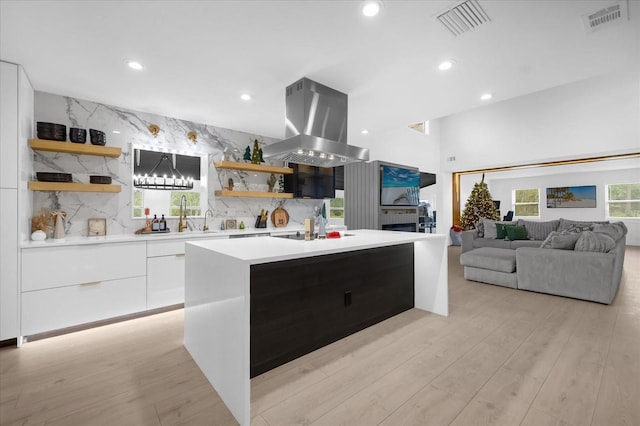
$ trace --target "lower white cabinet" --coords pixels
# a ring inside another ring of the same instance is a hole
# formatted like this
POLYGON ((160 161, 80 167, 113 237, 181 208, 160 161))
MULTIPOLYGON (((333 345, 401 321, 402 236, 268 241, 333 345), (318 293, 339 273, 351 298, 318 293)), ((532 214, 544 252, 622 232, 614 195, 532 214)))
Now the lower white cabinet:
POLYGON ((21 336, 44 332, 138 312, 146 311, 146 242, 135 242, 133 243, 91 244, 57 247, 43 247, 22 249, 21 322, 21 336))
POLYGON ((144 311, 146 307, 146 280, 144 275, 138 277, 96 282, 22 293, 22 335, 25 336, 124 315, 144 311))
POLYGON ((18 253, 16 249, 18 245, 18 233, 16 229, 17 217, 17 189, 0 188, 0 340, 12 339, 18 337, 18 310, 19 290, 18 275, 18 253))
MULTIPOLYGON (((147 308, 152 309, 184 303, 185 273, 185 244, 192 239, 188 237, 187 238, 164 241, 149 241, 147 244, 147 308)), ((227 235, 212 235, 205 239, 226 239, 227 235)))
POLYGON ((147 305, 148 309, 152 309, 177 304, 184 303, 185 263, 184 254, 147 258, 147 305))

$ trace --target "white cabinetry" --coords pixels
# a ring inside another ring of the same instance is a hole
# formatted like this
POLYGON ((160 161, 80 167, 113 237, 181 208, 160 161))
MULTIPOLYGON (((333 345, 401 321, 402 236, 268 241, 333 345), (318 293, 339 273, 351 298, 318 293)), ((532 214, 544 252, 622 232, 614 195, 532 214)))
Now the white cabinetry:
POLYGON ((24 167, 23 149, 20 145, 23 136, 31 137, 33 126, 33 89, 23 69, 18 65, 0 61, 0 265, 0 341, 17 338, 19 333, 19 265, 20 261, 19 244, 20 238, 27 234, 31 212, 30 208, 23 208, 29 205, 28 200, 24 197, 23 184, 19 178, 20 174, 29 173, 29 167, 24 167))
POLYGON ((184 303, 184 270, 185 261, 184 257, 185 249, 185 240, 173 241, 169 241, 147 242, 147 307, 151 309, 177 304, 184 303))
MULTIPOLYGON (((186 237, 185 239, 166 241, 149 241, 147 244, 147 308, 152 309, 184 303, 185 265, 185 242, 191 239, 186 237)), ((206 239, 225 238, 227 236, 212 236, 206 239)))
POLYGON ((21 335, 25 336, 142 311, 146 310, 146 242, 136 242, 132 243, 83 245, 76 246, 23 249, 22 260, 22 290, 21 335))

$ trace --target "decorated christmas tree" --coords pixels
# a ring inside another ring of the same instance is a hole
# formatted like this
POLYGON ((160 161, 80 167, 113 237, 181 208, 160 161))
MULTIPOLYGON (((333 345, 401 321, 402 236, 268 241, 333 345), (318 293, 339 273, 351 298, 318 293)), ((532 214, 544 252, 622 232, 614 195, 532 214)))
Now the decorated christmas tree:
POLYGON ((260 164, 261 160, 260 155, 260 149, 258 143, 258 139, 254 140, 254 144, 251 158, 251 162, 254 164, 260 164))
POLYGON ((480 218, 485 218, 495 220, 499 220, 499 214, 495 207, 487 185, 484 181, 484 173, 481 182, 475 184, 471 193, 465 205, 461 218, 461 226, 466 230, 473 229, 475 224, 479 221, 480 218))

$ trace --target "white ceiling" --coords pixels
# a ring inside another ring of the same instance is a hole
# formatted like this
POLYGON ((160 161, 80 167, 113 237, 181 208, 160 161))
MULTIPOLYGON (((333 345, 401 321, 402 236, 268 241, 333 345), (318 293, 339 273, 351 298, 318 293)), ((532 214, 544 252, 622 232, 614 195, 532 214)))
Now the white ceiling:
POLYGON ((365 146, 367 138, 420 121, 437 118, 485 105, 478 97, 485 91, 496 93, 492 103, 639 64, 640 60, 640 0, 629 1, 629 20, 587 35, 580 16, 611 5, 614 1, 478 0, 493 21, 456 38, 433 18, 436 13, 451 5, 452 1, 385 1, 381 14, 367 19, 360 13, 360 1, 0 1, 0 59, 23 65, 36 90, 47 92, 278 138, 284 137, 284 88, 304 76, 349 94, 349 143, 365 146), (454 57, 457 66, 446 74, 436 69, 439 61, 454 57), (147 68, 141 72, 131 71, 123 61, 130 58, 140 60, 147 68), (245 91, 254 97, 247 103, 238 98, 245 91), (370 131, 368 137, 359 133, 364 127, 370 131))

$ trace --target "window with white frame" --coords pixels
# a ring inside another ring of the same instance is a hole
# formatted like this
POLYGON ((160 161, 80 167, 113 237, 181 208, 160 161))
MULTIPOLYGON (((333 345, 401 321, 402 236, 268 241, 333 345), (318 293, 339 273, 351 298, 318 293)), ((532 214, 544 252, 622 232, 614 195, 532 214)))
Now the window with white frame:
POLYGON ((640 183, 627 183, 625 184, 608 184, 606 190, 608 217, 617 218, 640 218, 640 183))
MULTIPOLYGON (((132 188, 132 218, 144 218, 144 211, 148 208, 152 217, 156 214, 158 218, 164 214, 166 218, 178 218, 182 194, 186 199, 187 217, 201 217, 206 210, 208 203, 206 178, 208 171, 206 156, 185 154, 172 154, 174 167, 186 176, 193 178, 193 190, 161 190, 132 188)), ((136 146, 134 150, 134 159, 132 166, 132 172, 134 176, 144 174, 153 167, 162 151, 154 151, 142 149, 136 146)))
POLYGON ((540 197, 538 187, 533 189, 515 189, 513 192, 513 204, 514 216, 523 217, 540 217, 540 197))

